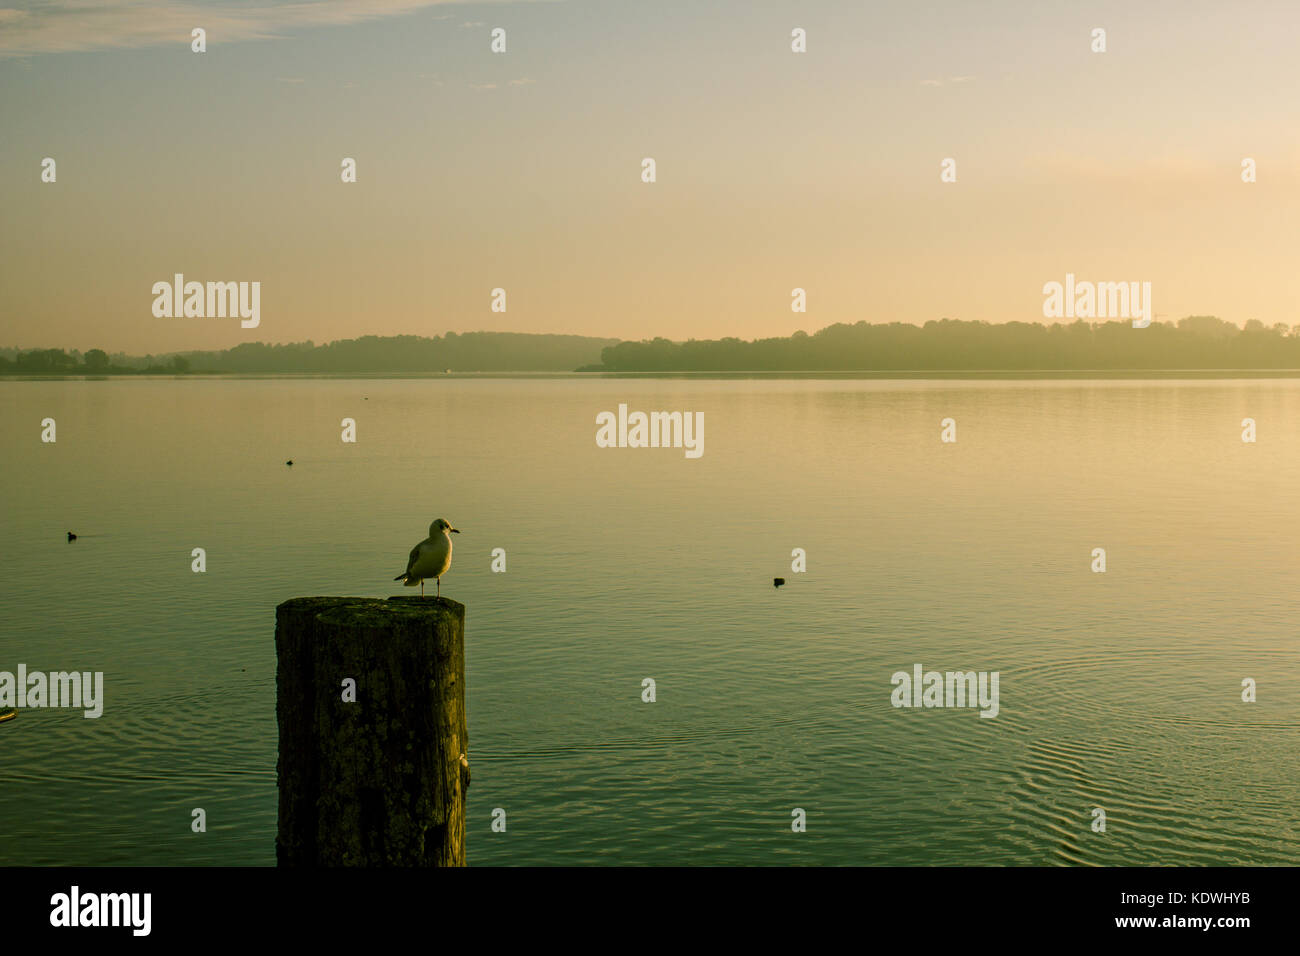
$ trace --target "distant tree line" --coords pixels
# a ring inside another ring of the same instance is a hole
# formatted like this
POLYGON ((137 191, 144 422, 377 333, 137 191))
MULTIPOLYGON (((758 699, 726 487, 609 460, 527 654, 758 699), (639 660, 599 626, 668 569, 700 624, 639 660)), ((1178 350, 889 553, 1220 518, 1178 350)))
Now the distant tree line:
POLYGON ((1154 322, 1147 328, 1134 329, 1130 321, 1095 323, 1079 320, 1071 324, 1003 323, 941 319, 918 326, 904 323, 831 325, 812 335, 799 331, 788 337, 744 341, 738 338, 676 342, 661 338, 636 342, 627 341, 602 349, 602 370, 625 372, 693 371, 1044 370, 1203 369, 1300 369, 1300 326, 1266 325, 1253 319, 1242 328, 1213 316, 1188 316, 1175 324, 1154 322))
POLYGON ((83 354, 74 350, 71 354, 61 349, 36 349, 24 351, 11 349, 0 352, 0 374, 35 375, 51 374, 56 375, 80 374, 99 375, 122 374, 183 374, 190 370, 190 361, 182 355, 171 356, 163 363, 155 363, 153 356, 147 356, 142 363, 122 355, 112 358, 101 349, 91 349, 83 354))
POLYGON ((602 347, 616 343, 617 339, 562 335, 487 332, 449 333, 441 337, 399 336, 368 336, 316 346, 312 341, 288 344, 246 343, 224 351, 192 352, 159 358, 109 355, 100 349, 69 353, 60 349, 0 350, 0 374, 36 375, 103 374, 264 373, 408 373, 503 371, 567 371, 597 361, 602 347))
POLYGON ((1153 322, 1148 328, 1134 329, 1129 321, 1044 324, 1016 322, 1002 324, 944 319, 917 326, 903 323, 831 325, 811 335, 801 331, 790 336, 747 341, 736 338, 675 342, 662 338, 634 342, 578 336, 488 332, 448 333, 441 337, 369 336, 317 345, 309 341, 289 344, 246 343, 228 350, 138 357, 92 349, 84 353, 54 349, 0 349, 0 375, 243 373, 407 373, 525 371, 703 372, 720 371, 826 371, 1300 369, 1300 326, 1266 325, 1253 319, 1242 328, 1212 316, 1189 316, 1175 323, 1153 322))
POLYGON ((602 347, 616 343, 618 339, 563 335, 487 332, 449 333, 438 337, 405 336, 368 336, 316 346, 311 342, 283 345, 252 343, 241 345, 222 353, 192 356, 195 368, 219 372, 414 373, 426 372, 545 371, 571 371, 577 366, 596 361, 602 347))

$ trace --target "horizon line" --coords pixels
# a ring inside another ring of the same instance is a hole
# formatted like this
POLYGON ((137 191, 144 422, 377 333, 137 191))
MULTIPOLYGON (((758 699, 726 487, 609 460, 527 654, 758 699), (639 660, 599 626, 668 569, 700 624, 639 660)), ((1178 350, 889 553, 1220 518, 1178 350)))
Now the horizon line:
MULTIPOLYGON (((245 345, 287 346, 306 345, 316 348, 368 338, 387 339, 406 337, 428 340, 445 339, 448 335, 461 336, 482 334, 495 335, 545 336, 589 339, 601 341, 643 343, 663 339, 674 344, 685 344, 689 342, 720 342, 733 338, 746 343, 793 337, 800 332, 810 338, 837 326, 853 327, 858 325, 883 326, 897 325, 923 329, 932 324, 950 323, 977 324, 994 327, 1017 324, 1047 328, 1085 324, 1093 328, 1111 324, 1128 325, 1131 320, 1123 318, 1090 319, 1078 318, 1068 321, 1030 321, 1015 319, 997 322, 981 319, 955 319, 946 316, 938 319, 929 319, 921 324, 899 320, 872 323, 866 320, 832 322, 812 332, 798 328, 786 334, 748 338, 725 336, 709 338, 669 339, 656 335, 637 338, 570 332, 501 330, 497 329, 450 330, 430 335, 402 332, 384 334, 372 333, 318 342, 311 339, 278 342, 259 339, 223 347, 186 349, 155 353, 151 352, 135 353, 119 348, 110 353, 138 357, 227 352, 245 345)), ((1175 320, 1152 320, 1149 327, 1176 327, 1179 321, 1196 318, 1214 318, 1243 332, 1250 321, 1260 321, 1267 331, 1282 326, 1290 330, 1300 329, 1300 321, 1294 325, 1278 322, 1270 326, 1260 320, 1248 319, 1240 323, 1211 314, 1192 313, 1175 320)), ((34 346, 0 345, 0 352, 25 352, 58 348, 64 351, 83 352, 79 347, 42 345, 34 346)))

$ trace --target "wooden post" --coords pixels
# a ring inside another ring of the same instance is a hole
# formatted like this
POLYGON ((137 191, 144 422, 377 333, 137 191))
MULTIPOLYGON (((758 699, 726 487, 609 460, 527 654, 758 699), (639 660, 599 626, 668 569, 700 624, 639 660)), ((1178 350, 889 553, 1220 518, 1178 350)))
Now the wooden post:
POLYGON ((468 766, 460 757, 468 753, 463 644, 465 605, 433 596, 389 599, 312 597, 288 600, 276 609, 277 717, 279 726, 277 863, 282 866, 465 866, 464 823, 468 766), (355 680, 355 702, 344 702, 345 680, 355 680))

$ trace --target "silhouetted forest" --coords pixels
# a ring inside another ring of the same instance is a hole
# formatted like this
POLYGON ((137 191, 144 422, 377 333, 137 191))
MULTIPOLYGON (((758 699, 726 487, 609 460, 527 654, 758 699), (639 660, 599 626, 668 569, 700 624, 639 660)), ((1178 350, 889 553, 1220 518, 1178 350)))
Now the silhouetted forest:
POLYGON ((59 349, 0 350, 0 374, 108 374, 259 373, 391 373, 513 371, 568 371, 597 360, 601 347, 617 343, 617 339, 562 335, 485 332, 449 333, 439 337, 401 336, 368 336, 316 346, 311 342, 287 344, 246 343, 225 351, 189 352, 163 357, 133 357, 118 353, 111 356, 99 349, 69 353, 59 349))
POLYGON ((247 343, 228 350, 138 357, 92 349, 83 354, 56 349, 0 350, 0 374, 373 373, 600 371, 622 372, 879 371, 1273 369, 1300 369, 1300 325, 1267 327, 1253 319, 1243 328, 1211 316, 1191 316, 1174 323, 1153 322, 1148 328, 1134 329, 1129 321, 1061 324, 965 322, 945 319, 918 326, 902 323, 833 325, 814 333, 747 341, 736 338, 675 342, 662 338, 637 342, 566 335, 485 332, 449 333, 441 337, 371 336, 316 345, 311 342, 285 344, 247 343))
POLYGON ((693 371, 1043 370, 1208 369, 1300 369, 1300 326, 1274 325, 1271 329, 1252 319, 1244 329, 1212 316, 1190 316, 1174 324, 1153 322, 1148 328, 1134 329, 1130 321, 1049 325, 1019 322, 1001 324, 943 319, 918 326, 903 323, 832 325, 810 335, 799 331, 788 337, 744 341, 738 338, 676 342, 661 338, 638 342, 625 341, 603 349, 601 370, 622 372, 693 371))

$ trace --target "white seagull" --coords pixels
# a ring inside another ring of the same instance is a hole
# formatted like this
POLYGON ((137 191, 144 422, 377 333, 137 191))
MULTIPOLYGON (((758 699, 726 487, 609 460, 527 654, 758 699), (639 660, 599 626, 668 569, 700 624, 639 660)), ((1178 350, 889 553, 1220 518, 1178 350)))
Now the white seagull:
POLYGON ((410 553, 406 571, 393 579, 403 581, 405 586, 420 585, 423 598, 423 580, 431 577, 438 580, 438 596, 440 596, 440 577, 450 569, 452 557, 452 542, 448 534, 461 532, 444 519, 439 518, 429 526, 429 537, 415 546, 410 553))

